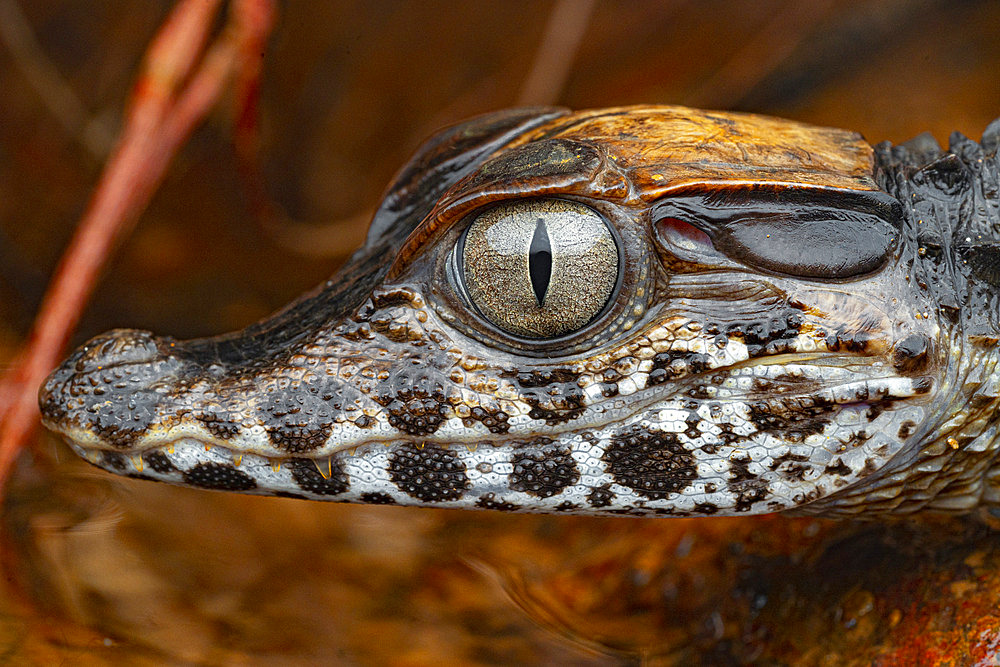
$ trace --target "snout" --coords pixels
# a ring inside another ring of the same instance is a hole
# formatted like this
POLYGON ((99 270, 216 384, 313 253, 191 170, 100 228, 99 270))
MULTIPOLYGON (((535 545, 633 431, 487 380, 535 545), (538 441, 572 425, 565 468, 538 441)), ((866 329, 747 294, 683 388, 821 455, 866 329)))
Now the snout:
POLYGON ((148 429, 155 419, 160 405, 165 398, 164 379, 175 376, 183 362, 173 353, 174 342, 170 339, 156 337, 148 331, 118 329, 95 337, 76 350, 50 374, 38 393, 43 423, 48 427, 81 444, 97 444, 84 442, 92 436, 117 449, 128 449, 136 437, 148 429))

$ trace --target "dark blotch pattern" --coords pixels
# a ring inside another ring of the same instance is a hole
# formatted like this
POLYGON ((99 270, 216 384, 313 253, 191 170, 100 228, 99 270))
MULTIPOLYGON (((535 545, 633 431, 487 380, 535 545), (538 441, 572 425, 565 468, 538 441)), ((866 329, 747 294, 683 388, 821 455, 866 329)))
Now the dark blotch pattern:
POLYGON ((824 470, 824 474, 828 475, 832 474, 840 476, 847 476, 851 474, 851 470, 841 459, 837 459, 835 463, 828 464, 824 470))
POLYGON ((749 459, 732 458, 730 461, 730 486, 741 483, 757 479, 759 476, 749 470, 749 459))
POLYGON ((686 429, 685 429, 684 433, 686 437, 693 441, 702 436, 702 433, 697 426, 702 422, 702 419, 695 410, 691 410, 685 418, 686 429))
POLYGON ((874 473, 878 470, 876 463, 872 458, 866 459, 862 470, 858 472, 858 477, 863 478, 868 476, 874 473))
POLYGON ((257 483, 252 477, 230 465, 212 462, 198 464, 183 474, 184 483, 193 486, 208 489, 231 491, 245 491, 257 488, 257 483))
POLYGON ((874 333, 862 330, 849 329, 845 327, 842 327, 835 332, 829 332, 826 337, 826 341, 829 351, 865 352, 870 340, 874 339, 874 333))
POLYGON ((224 440, 232 438, 239 434, 240 429, 239 425, 218 414, 210 413, 202 413, 196 417, 208 431, 214 436, 224 440))
POLYGON ((145 463, 153 470, 161 474, 165 474, 178 471, 165 454, 161 452, 152 452, 143 455, 145 463))
POLYGON ((780 469, 780 473, 788 479, 800 481, 803 480, 804 476, 812 467, 802 463, 809 460, 807 456, 794 454, 790 453, 786 453, 774 459, 770 467, 771 471, 776 471, 780 469))
POLYGON ((437 398, 410 398, 406 400, 395 401, 387 407, 388 421, 394 427, 411 435, 429 435, 435 432, 446 417, 447 405, 437 398))
MULTIPOLYGON (((328 478, 319 472, 317 465, 312 459, 294 458, 288 461, 293 478, 297 485, 304 491, 312 494, 330 496, 342 494, 349 489, 349 481, 340 462, 336 459, 331 460, 330 467, 331 474, 328 478)), ((326 466, 325 459, 318 464, 326 466)))
MULTIPOLYGON (((577 382, 581 373, 565 368, 551 368, 526 371, 507 370, 501 373, 501 377, 514 379, 521 388, 529 389, 523 393, 524 400, 532 407, 528 414, 532 419, 543 420, 549 425, 558 425, 578 418, 584 411, 584 396, 577 382)), ((610 395, 611 391, 601 391, 606 395, 610 395)))
POLYGON ((822 407, 805 410, 797 410, 782 414, 773 412, 773 408, 765 402, 750 404, 749 409, 749 417, 759 432, 772 434, 783 440, 791 442, 801 442, 811 434, 822 433, 833 417, 834 409, 822 407))
POLYGON ((109 467, 120 472, 126 470, 128 465, 125 455, 116 452, 106 451, 102 453, 102 463, 105 468, 109 467))
POLYGON ((766 499, 769 489, 767 483, 749 470, 749 459, 730 459, 730 478, 727 484, 728 490, 737 496, 734 508, 735 512, 746 512, 751 510, 754 504, 766 499))
POLYGON ((292 454, 309 452, 323 445, 328 437, 332 427, 336 406, 327 403, 335 397, 326 394, 320 385, 303 383, 299 386, 272 392, 269 396, 261 411, 266 429, 273 444, 277 447, 292 454))
POLYGON ((96 416, 92 429, 103 440, 115 447, 126 449, 131 448, 135 441, 143 435, 152 423, 154 418, 151 409, 146 409, 145 405, 136 409, 134 413, 130 413, 124 406, 115 404, 126 403, 123 399, 116 396, 111 398, 110 407, 106 408, 102 407, 96 416))
POLYGON ((702 372, 708 368, 709 358, 706 354, 692 352, 667 350, 656 354, 652 361, 652 367, 647 381, 650 386, 656 385, 688 375, 702 372))
POLYGON ((615 495, 610 490, 610 485, 606 484, 592 489, 588 495, 587 500, 590 506, 594 508, 602 508, 610 505, 615 495))
POLYGON ((575 383, 579 379, 580 373, 565 368, 553 368, 551 369, 541 369, 526 371, 515 371, 509 370, 501 373, 501 377, 515 379, 522 388, 533 388, 542 387, 554 384, 566 384, 575 383))
MULTIPOLYGON (((749 357, 757 357, 764 353, 781 351, 800 331, 803 324, 803 314, 793 305, 786 305, 775 309, 773 316, 754 320, 733 322, 726 325, 724 333, 725 339, 734 338, 743 338, 749 357)), ((716 323, 709 323, 706 327, 706 332, 713 333, 723 328, 716 323)), ((717 334, 715 341, 717 346, 721 346, 722 340, 717 334)))
POLYGON ((527 447, 518 450, 512 455, 513 472, 510 477, 510 488, 516 491, 521 491, 540 498, 547 498, 559 493, 568 486, 575 484, 579 478, 577 467, 568 449, 547 447, 551 441, 542 437, 538 446, 527 447))
POLYGON ((469 486, 465 463, 454 452, 432 445, 427 445, 421 448, 411 444, 406 444, 395 448, 390 456, 389 471, 393 483, 406 494, 425 502, 439 502, 459 499, 469 486))
POLYGON ((531 408, 528 413, 530 418, 545 421, 547 425, 554 426, 574 420, 580 417, 585 412, 584 395, 576 385, 572 385, 572 389, 566 385, 565 393, 543 398, 526 394, 523 399, 531 408))
POLYGON ((823 388, 822 383, 812 380, 788 374, 779 374, 772 378, 756 377, 752 379, 750 397, 766 397, 789 393, 806 394, 816 394, 823 388))
POLYGON ((636 424, 613 439, 604 456, 609 472, 616 481, 653 500, 665 498, 688 487, 696 477, 695 458, 679 441, 675 433, 656 431, 647 431, 636 424))
POLYGON ((376 492, 369 492, 361 494, 359 498, 360 502, 365 504, 382 505, 393 505, 397 504, 396 500, 384 493, 376 492))
POLYGON ((520 507, 517 505, 509 502, 498 500, 494 493, 489 493, 479 498, 476 502, 476 506, 482 509, 502 511, 515 511, 520 507))
POLYGON ((703 515, 711 515, 716 513, 720 510, 717 505, 710 503, 697 503, 694 508, 694 514, 703 515))
POLYGON ((57 422, 62 422, 68 415, 67 405, 62 394, 56 391, 56 386, 61 390, 65 389, 65 383, 56 383, 50 378, 40 391, 39 400, 39 406, 41 413, 48 419, 57 422))
POLYGON ((468 426, 474 421, 478 421, 489 430, 492 434, 505 434, 510 428, 508 423, 509 415, 499 408, 493 409, 481 406, 471 408, 470 417, 465 419, 463 423, 468 426))
POLYGON ((395 373, 381 386, 379 392, 371 397, 383 407, 390 425, 405 433, 416 436, 423 436, 433 434, 448 416, 449 408, 441 385, 422 375, 403 370, 395 373))

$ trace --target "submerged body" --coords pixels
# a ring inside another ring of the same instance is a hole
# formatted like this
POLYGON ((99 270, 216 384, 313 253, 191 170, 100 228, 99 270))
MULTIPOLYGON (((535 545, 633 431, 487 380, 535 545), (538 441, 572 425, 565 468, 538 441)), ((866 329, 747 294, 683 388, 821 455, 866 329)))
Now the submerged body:
POLYGON ((221 338, 176 341, 139 331, 112 331, 85 344, 51 375, 39 395, 44 422, 89 461, 112 472, 199 487, 324 500, 526 511, 680 516, 774 512, 869 516, 927 508, 954 512, 1000 502, 997 423, 1000 296, 1000 179, 996 154, 1000 125, 993 123, 980 144, 956 135, 948 152, 926 137, 873 150, 853 133, 744 114, 710 113, 676 107, 637 107, 575 113, 557 109, 516 110, 482 117, 442 132, 425 144, 390 189, 362 247, 333 279, 267 320, 221 338))

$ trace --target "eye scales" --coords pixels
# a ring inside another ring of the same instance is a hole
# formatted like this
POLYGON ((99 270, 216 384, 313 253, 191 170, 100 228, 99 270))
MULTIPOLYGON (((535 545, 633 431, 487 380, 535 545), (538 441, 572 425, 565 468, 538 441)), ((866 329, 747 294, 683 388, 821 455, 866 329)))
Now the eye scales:
POLYGON ((573 113, 559 108, 502 111, 444 130, 427 142, 397 177, 372 222, 366 243, 332 279, 264 322, 222 337, 180 342, 139 331, 117 330, 88 341, 49 377, 39 396, 44 421, 87 460, 112 472, 204 488, 325 500, 543 512, 669 516, 789 512, 870 517, 925 509, 958 512, 1000 502, 997 444, 1000 201, 996 151, 1000 125, 994 122, 979 143, 957 135, 945 151, 924 136, 904 145, 870 147, 855 133, 746 114, 706 112, 678 107, 633 107, 573 113))

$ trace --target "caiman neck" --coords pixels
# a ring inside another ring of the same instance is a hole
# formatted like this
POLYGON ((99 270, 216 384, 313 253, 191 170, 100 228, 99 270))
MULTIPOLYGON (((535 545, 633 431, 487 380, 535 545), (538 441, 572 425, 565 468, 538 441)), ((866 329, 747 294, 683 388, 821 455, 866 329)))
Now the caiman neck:
MULTIPOLYGON (((894 484, 858 484, 838 499, 827 498, 846 508, 863 506, 869 512, 881 506, 904 512, 908 506, 955 511, 966 510, 978 504, 1000 506, 1000 439, 998 419, 1000 388, 1000 207, 1000 162, 997 155, 1000 132, 1000 119, 989 126, 980 144, 959 133, 952 134, 947 151, 926 133, 896 147, 886 142, 875 147, 875 175, 879 185, 904 205, 903 248, 910 249, 908 280, 932 307, 920 316, 938 321, 941 331, 940 350, 949 373, 942 380, 939 403, 935 408, 941 416, 922 438, 923 445, 890 462, 883 473, 905 478, 906 491, 894 484)), ((807 512, 820 511, 820 506, 802 508, 807 512)))

